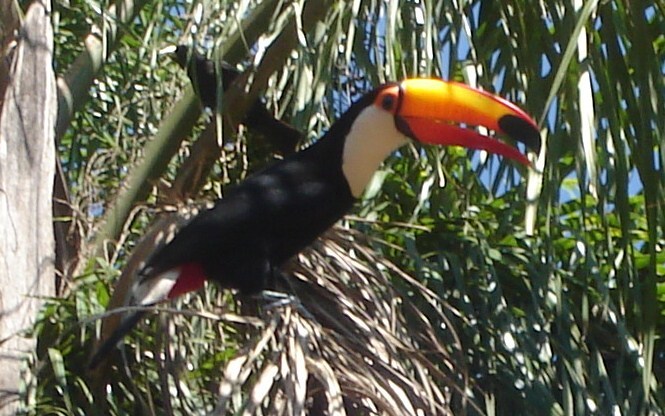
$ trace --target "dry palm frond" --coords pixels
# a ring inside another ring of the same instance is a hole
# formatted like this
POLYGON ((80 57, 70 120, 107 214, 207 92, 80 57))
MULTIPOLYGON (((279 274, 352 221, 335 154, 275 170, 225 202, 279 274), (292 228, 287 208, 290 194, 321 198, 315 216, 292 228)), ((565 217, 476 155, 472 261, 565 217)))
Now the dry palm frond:
MULTIPOLYGON (((175 380, 177 385, 183 385, 183 375, 220 350, 233 351, 223 360, 225 367, 209 375, 218 399, 213 414, 220 415, 240 409, 246 414, 315 414, 444 415, 472 408, 482 413, 470 397, 473 387, 459 356, 462 348, 446 315, 455 312, 438 295, 385 259, 369 246, 365 236, 355 231, 336 226, 289 263, 276 283, 276 289, 287 294, 280 301, 260 307, 259 319, 247 316, 254 303, 240 298, 244 317, 227 310, 217 311, 215 305, 229 305, 228 298, 211 297, 209 291, 202 294, 200 309, 213 312, 200 313, 154 308, 179 321, 160 337, 165 353, 158 365, 162 380, 175 380), (410 299, 418 299, 428 312, 422 311, 410 299), (186 321, 181 317, 199 318, 197 322, 186 321), (451 340, 446 346, 441 343, 443 339, 451 340)), ((158 223, 146 236, 147 247, 165 240, 148 237, 166 233, 176 220, 158 223)), ((134 356, 137 361, 153 362, 154 353, 140 353, 146 346, 139 340, 134 356)), ((128 265, 137 265, 147 249, 142 242, 128 265)), ((127 282, 115 287, 119 298, 125 290, 127 282)), ((124 369, 131 374, 137 367, 129 363, 124 369)), ((176 399, 164 396, 165 404, 176 399)), ((215 366, 219 366, 220 360, 213 360, 215 366)), ((199 405, 191 404, 193 411, 199 405)))
POLYGON ((419 291, 440 313, 440 323, 451 329, 443 311, 446 306, 442 300, 364 245, 361 234, 338 227, 328 233, 290 265, 288 284, 294 296, 286 305, 263 310, 266 324, 227 364, 219 391, 219 399, 214 414, 223 415, 236 403, 243 403, 245 414, 303 414, 306 410, 311 414, 341 415, 345 414, 428 415, 451 414, 451 401, 461 399, 461 406, 473 405, 464 401, 467 378, 451 357, 449 348, 440 344, 433 324, 393 287, 390 279, 401 279, 409 291, 419 291))

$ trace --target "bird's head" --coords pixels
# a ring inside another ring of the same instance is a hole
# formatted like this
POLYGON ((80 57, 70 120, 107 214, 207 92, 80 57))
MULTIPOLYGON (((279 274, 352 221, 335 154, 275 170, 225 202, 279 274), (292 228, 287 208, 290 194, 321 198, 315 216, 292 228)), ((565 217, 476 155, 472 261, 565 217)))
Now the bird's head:
POLYGON ((524 165, 531 164, 526 156, 516 148, 503 142, 492 136, 479 133, 475 127, 485 127, 497 134, 525 144, 528 149, 539 152, 541 144, 539 131, 533 119, 511 102, 483 91, 455 82, 448 82, 438 79, 408 79, 401 82, 383 85, 368 96, 373 102, 359 102, 362 108, 355 118, 345 144, 343 162, 344 173, 354 195, 359 197, 367 182, 378 165, 392 150, 407 142, 406 137, 420 143, 448 146, 453 145, 494 153, 516 161, 524 165))

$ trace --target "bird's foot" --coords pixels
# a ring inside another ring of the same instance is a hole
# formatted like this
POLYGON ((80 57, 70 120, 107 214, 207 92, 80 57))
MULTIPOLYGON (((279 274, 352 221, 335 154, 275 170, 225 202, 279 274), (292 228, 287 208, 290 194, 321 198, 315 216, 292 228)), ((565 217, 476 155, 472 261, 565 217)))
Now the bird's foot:
POLYGON ((299 298, 293 295, 288 293, 269 290, 264 290, 255 296, 259 300, 268 302, 262 307, 266 312, 278 308, 288 306, 292 306, 301 313, 304 317, 312 318, 311 314, 302 304, 299 298))
POLYGON ((269 310, 284 306, 291 304, 299 304, 299 300, 294 296, 288 293, 269 290, 264 290, 254 296, 258 301, 263 301, 267 302, 264 308, 269 310))

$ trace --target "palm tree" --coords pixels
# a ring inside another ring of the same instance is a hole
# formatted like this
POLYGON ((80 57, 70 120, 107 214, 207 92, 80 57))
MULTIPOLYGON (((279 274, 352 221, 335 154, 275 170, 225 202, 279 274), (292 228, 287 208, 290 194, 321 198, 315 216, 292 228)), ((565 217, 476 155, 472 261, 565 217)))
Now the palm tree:
POLYGON ((190 413, 333 414, 659 414, 664 405, 665 349, 662 340, 665 279, 662 120, 665 104, 664 1, 439 2, 193 2, 148 0, 129 4, 56 4, 56 68, 73 93, 69 106, 60 106, 58 150, 69 201, 70 234, 80 236, 64 263, 63 295, 46 306, 34 331, 39 341, 25 395, 27 412, 186 414, 190 413), (264 138, 246 131, 238 122, 254 97, 261 96, 276 115, 308 133, 305 142, 313 140, 362 92, 384 81, 431 75, 463 80, 511 99, 539 119, 546 143, 531 172, 492 157, 455 149, 406 148, 385 163, 352 214, 286 267, 296 300, 270 309, 210 288, 177 304, 164 307, 125 341, 124 354, 93 375, 86 371, 85 364, 111 293, 119 300, 136 266, 191 205, 221 196, 224 188, 271 161, 274 152, 264 138), (160 49, 183 42, 242 68, 246 76, 223 96, 221 108, 203 115, 184 72, 160 49))

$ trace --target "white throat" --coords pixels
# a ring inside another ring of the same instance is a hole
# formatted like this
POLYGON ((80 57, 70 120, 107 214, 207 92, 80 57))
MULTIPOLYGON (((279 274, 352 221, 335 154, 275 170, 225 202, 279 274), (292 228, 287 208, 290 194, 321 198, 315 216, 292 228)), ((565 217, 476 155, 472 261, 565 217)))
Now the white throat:
POLYGON ((362 111, 355 120, 344 144, 342 163, 342 169, 354 197, 360 198, 366 186, 381 163, 397 148, 407 143, 407 138, 395 128, 394 115, 375 106, 371 105, 362 111))

